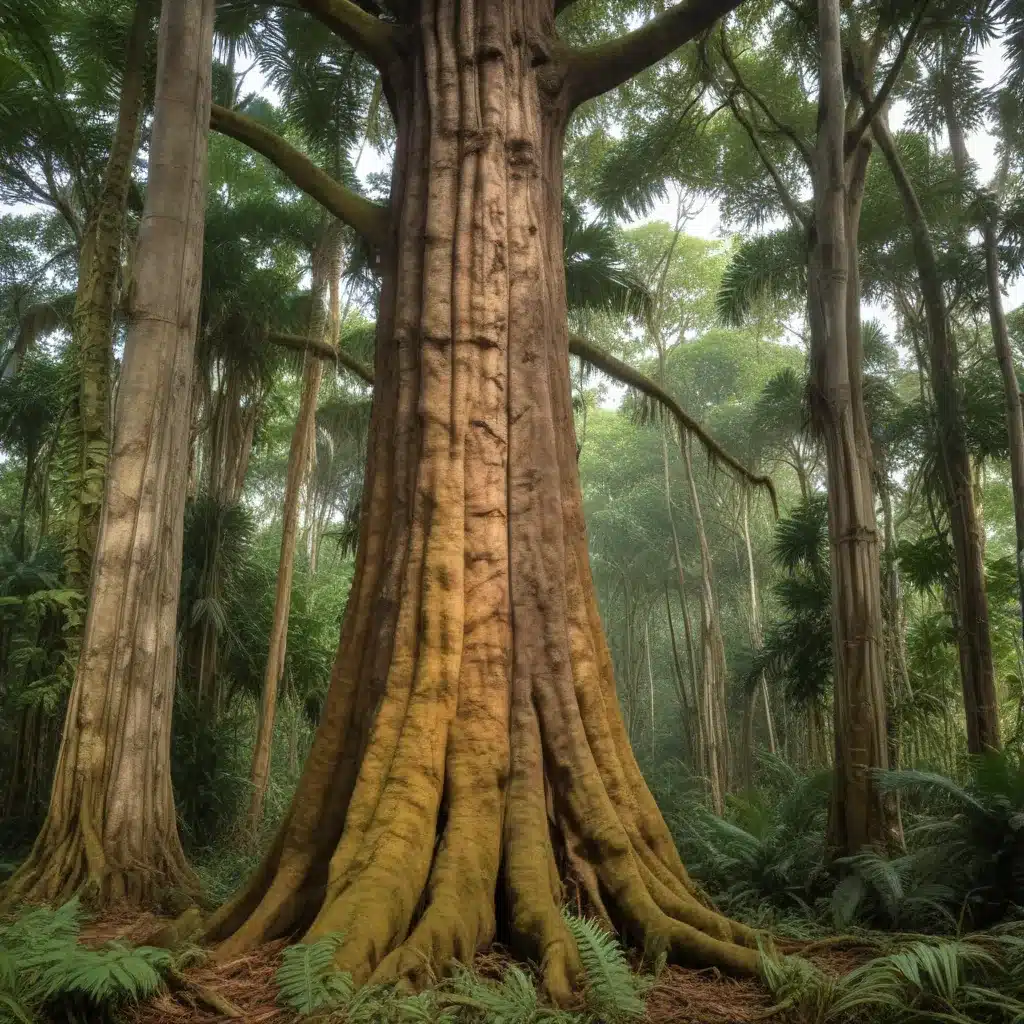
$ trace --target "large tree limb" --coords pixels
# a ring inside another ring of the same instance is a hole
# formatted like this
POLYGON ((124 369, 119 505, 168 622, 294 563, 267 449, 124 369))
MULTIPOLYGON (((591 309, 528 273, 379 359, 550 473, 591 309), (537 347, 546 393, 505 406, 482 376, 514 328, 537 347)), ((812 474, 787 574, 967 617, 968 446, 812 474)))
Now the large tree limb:
MULTIPOLYGON (((864 108, 857 122, 847 133, 845 143, 846 155, 852 153, 871 126, 874 119, 881 111, 895 85, 909 55, 912 45, 916 38, 930 0, 921 0, 910 25, 901 41, 900 46, 876 94, 864 108)), ((853 73, 858 79, 854 86, 858 92, 863 83, 861 69, 853 66, 853 73)))
POLYGON ((295 335, 282 332, 271 332, 268 336, 268 342, 300 352, 308 352, 322 359, 333 361, 350 372, 371 388, 374 384, 373 373, 359 361, 346 353, 337 349, 325 342, 300 335, 295 335))
POLYGON ((773 483, 769 476, 755 474, 721 446, 701 425, 688 414, 664 388, 637 370, 577 335, 569 335, 569 352, 618 381, 641 392, 658 403, 671 414, 682 432, 696 438, 705 450, 712 461, 724 464, 743 482, 766 489, 770 495, 774 511, 778 514, 777 499, 773 483))
POLYGON ((734 78, 737 87, 751 99, 762 111, 778 132, 787 137, 798 151, 809 169, 813 168, 813 154, 811 149, 792 127, 780 120, 761 96, 744 79, 729 49, 724 29, 721 32, 720 49, 724 59, 734 78))
POLYGON ((398 30, 395 25, 382 21, 348 0, 298 0, 299 4, 332 31, 373 63, 384 76, 397 56, 396 38, 398 30))
POLYGON ((287 176, 292 183, 361 235, 375 248, 384 248, 388 237, 388 209, 364 198, 340 184, 320 169, 305 155, 266 126, 245 115, 214 104, 211 109, 211 128, 241 142, 265 157, 287 176))
POLYGON ((727 102, 738 123, 743 127, 766 171, 772 179, 781 200, 794 225, 806 229, 810 222, 810 216, 797 200, 783 179, 780 171, 765 148, 753 123, 746 116, 732 95, 727 102))
POLYGON ((634 31, 604 43, 569 52, 566 85, 570 106, 575 107, 620 85, 652 65, 660 61, 710 27, 720 18, 739 6, 742 0, 689 0, 674 6, 634 31))

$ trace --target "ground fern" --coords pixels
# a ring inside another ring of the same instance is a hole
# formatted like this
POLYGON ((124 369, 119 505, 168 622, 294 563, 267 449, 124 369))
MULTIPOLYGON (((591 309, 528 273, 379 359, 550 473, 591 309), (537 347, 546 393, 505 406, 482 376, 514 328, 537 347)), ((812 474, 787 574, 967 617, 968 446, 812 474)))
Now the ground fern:
POLYGON ((99 1022, 112 1019, 123 1005, 149 998, 163 987, 165 977, 175 966, 171 952, 146 946, 131 948, 115 941, 95 949, 79 944, 80 908, 76 899, 55 910, 40 907, 0 926, 0 1024, 22 1024, 37 1020, 44 1011, 51 1020, 99 1022))
POLYGON ((351 975, 335 970, 334 957, 343 939, 342 933, 333 933, 316 942, 293 945, 284 950, 281 964, 275 975, 280 1003, 303 1015, 342 1006, 352 998, 354 990, 351 975))
POLYGON ((456 964, 450 977, 421 993, 411 996, 395 986, 369 985, 354 988, 350 975, 336 971, 333 962, 343 938, 339 933, 314 942, 286 948, 276 975, 280 1002, 303 1015, 330 1013, 347 1024, 598 1024, 625 1024, 644 1016, 644 997, 652 978, 634 973, 617 941, 594 921, 566 915, 566 925, 576 941, 586 976, 584 1009, 572 1012, 543 1005, 532 974, 513 964, 498 981, 483 978, 468 967, 456 964))
POLYGON ((620 944, 596 921, 566 914, 566 922, 576 942, 587 979, 586 999, 588 1010, 610 1023, 636 1019, 644 1015, 644 1004, 642 993, 645 984, 632 971, 620 944))

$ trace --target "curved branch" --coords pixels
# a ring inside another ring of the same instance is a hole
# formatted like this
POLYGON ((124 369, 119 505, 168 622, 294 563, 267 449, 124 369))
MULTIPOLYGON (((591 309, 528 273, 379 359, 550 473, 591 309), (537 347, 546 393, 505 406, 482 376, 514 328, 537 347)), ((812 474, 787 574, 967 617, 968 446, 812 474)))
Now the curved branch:
POLYGON ((571 109, 622 84, 652 65, 660 61, 710 27, 719 19, 737 7, 743 0, 690 0, 672 7, 632 32, 599 45, 568 51, 566 85, 569 105, 571 109))
MULTIPOLYGON (((845 146, 847 156, 851 153, 871 126, 874 119, 881 111, 895 85, 909 55, 911 47, 916 38, 930 0, 921 0, 906 34, 901 41, 899 49, 883 80, 875 96, 865 108, 855 125, 847 132, 845 146)), ((854 68, 854 73, 860 77, 860 69, 854 68)))
POLYGON ((793 195, 783 179, 780 171, 766 150, 753 124, 741 110, 734 97, 730 96, 727 102, 734 116, 747 134, 766 171, 772 179, 781 201, 795 226, 805 228, 809 226, 809 216, 793 195))
POLYGON ((374 247, 380 249, 385 247, 388 235, 388 209, 370 201, 343 186, 317 167, 308 157, 267 127, 254 119, 238 112, 213 104, 210 123, 212 128, 241 142, 265 157, 287 176, 292 183, 357 232, 374 247))
POLYGON ((724 59, 732 74, 739 89, 751 98, 754 103, 759 107, 778 132, 787 137, 798 151, 808 169, 813 168, 814 164, 813 154, 807 144, 799 136, 792 127, 779 120, 763 98, 751 87, 744 80, 728 47, 723 27, 720 49, 724 59))
POLYGON ((346 353, 336 349, 327 343, 302 336, 279 332, 269 332, 268 341, 279 346, 301 352, 308 352, 322 359, 333 361, 350 372, 368 386, 373 387, 374 379, 372 372, 359 361, 346 353))
POLYGON ((372 62, 382 74, 386 74, 398 54, 396 43, 397 30, 396 26, 380 20, 348 0, 298 0, 299 5, 319 20, 329 29, 372 62))
POLYGON ((703 447, 711 461, 723 463, 743 482, 766 489, 769 494, 777 517, 778 513, 777 496, 770 476, 755 474, 727 451, 658 384, 632 367, 577 335, 569 335, 569 352, 618 381, 641 392, 657 402, 672 415, 681 431, 696 438, 703 447))

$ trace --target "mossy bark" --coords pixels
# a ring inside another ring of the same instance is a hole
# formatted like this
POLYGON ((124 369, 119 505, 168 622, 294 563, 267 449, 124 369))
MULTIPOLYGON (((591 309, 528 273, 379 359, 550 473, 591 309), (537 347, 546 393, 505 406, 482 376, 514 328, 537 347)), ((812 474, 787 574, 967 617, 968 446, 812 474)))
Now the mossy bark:
POLYGON ((150 149, 148 189, 139 237, 135 297, 125 351, 88 614, 47 815, 32 852, 5 889, 4 900, 62 901, 83 888, 98 902, 150 903, 172 888, 193 886, 178 837, 170 775, 170 731, 176 656, 176 622, 179 591, 193 353, 198 316, 206 187, 206 144, 212 52, 213 0, 164 0, 159 36, 156 104, 150 149))
POLYGON ((700 903, 630 750, 620 714, 588 562, 572 415, 561 235, 562 141, 569 104, 549 57, 553 35, 551 0, 424 0, 393 91, 397 136, 391 231, 378 320, 376 379, 356 572, 322 720, 290 810, 270 852, 249 883, 210 923, 207 936, 225 957, 279 935, 345 933, 336 961, 359 981, 400 977, 416 982, 454 958, 467 962, 501 928, 541 965, 548 991, 557 1001, 569 1002, 579 974, 579 957, 558 909, 567 874, 632 939, 690 962, 749 972, 758 969, 754 935, 700 903))

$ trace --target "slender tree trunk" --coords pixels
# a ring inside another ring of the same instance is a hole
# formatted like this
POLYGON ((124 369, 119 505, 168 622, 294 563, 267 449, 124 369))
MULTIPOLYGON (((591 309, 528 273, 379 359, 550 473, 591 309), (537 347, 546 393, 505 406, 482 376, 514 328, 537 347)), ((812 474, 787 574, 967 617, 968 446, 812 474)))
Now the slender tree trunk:
POLYGON ((1022 624, 1024 629, 1024 420, 1018 379, 1003 304, 996 227, 993 217, 987 217, 984 226, 984 235, 990 323, 994 346, 1004 385, 1009 443, 1009 458, 1014 512, 1019 599, 1021 604, 1022 624))
POLYGON ((857 229, 870 144, 862 142, 848 161, 844 155, 846 120, 839 0, 819 0, 820 63, 819 122, 815 173, 815 239, 809 276, 812 359, 812 413, 826 456, 833 609, 835 780, 829 826, 829 847, 839 855, 852 854, 867 846, 887 847, 892 831, 889 809, 872 775, 872 769, 887 767, 879 543, 871 478, 872 455, 861 386, 862 366, 857 265, 857 229))
POLYGON ((26 453, 26 459, 20 499, 18 517, 12 545, 14 551, 19 559, 24 560, 27 552, 26 538, 28 507, 32 486, 32 478, 35 472, 36 454, 35 446, 31 445, 26 453))
MULTIPOLYGON (((672 649, 674 672, 683 720, 683 734, 690 757, 698 764, 699 750, 697 735, 695 731, 695 704, 690 698, 679 652, 672 612, 669 586, 666 581, 665 589, 666 610, 672 649)), ((695 687, 696 681, 691 677, 691 686, 695 687)))
POLYGON ((206 182, 206 150, 212 53, 213 0, 165 0, 160 23, 155 113, 149 156, 149 178, 139 239, 134 302, 126 346, 90 600, 78 669, 70 698, 47 818, 31 854, 8 885, 4 899, 64 900, 85 884, 100 900, 142 902, 157 898, 166 887, 194 884, 178 839, 170 774, 170 730, 173 695, 193 354, 199 307, 206 182))
POLYGON ((146 96, 147 48, 155 5, 152 0, 137 0, 128 40, 117 120, 99 197, 84 232, 79 257, 78 283, 72 322, 72 348, 77 364, 79 387, 70 415, 69 443, 75 448, 75 467, 65 558, 69 586, 82 592, 88 592, 102 503, 110 439, 114 320, 128 195, 146 96))
POLYGON ((1000 746, 1000 729, 980 531, 975 506, 971 463, 965 436, 964 413, 955 342, 951 334, 945 297, 928 225, 887 125, 880 116, 873 122, 873 131, 901 195, 913 241, 930 342, 929 369, 938 427, 939 469, 956 560, 958 585, 960 663, 967 725, 968 748, 972 754, 1000 746))
POLYGON ((655 749, 655 688, 649 636, 649 618, 645 625, 644 639, 645 651, 648 673, 648 682, 649 708, 650 716, 649 720, 650 728, 650 751, 652 757, 655 749))
POLYGON ((223 958, 275 936, 345 934, 334 961, 359 981, 401 977, 420 982, 453 958, 466 962, 495 935, 499 904, 509 941, 540 964, 547 993, 561 1005, 572 1001, 581 963, 561 913, 562 873, 572 871, 590 902, 631 934, 675 955, 736 970, 757 970, 754 935, 700 904, 627 742, 589 567, 572 416, 561 223, 563 137, 570 105, 551 62, 557 53, 551 0, 476 0, 472 18, 456 0, 423 0, 419 20, 405 36, 393 90, 396 143, 388 246, 383 251, 374 395, 356 571, 326 706, 288 817, 251 883, 215 916, 207 931, 223 958))
POLYGON ((702 696, 707 744, 707 758, 705 768, 709 782, 712 807, 718 815, 724 813, 724 799, 729 787, 729 773, 730 747, 726 700, 726 671, 724 643, 719 626, 717 604, 715 599, 712 561, 705 531, 701 507, 693 473, 688 439, 683 442, 684 468, 694 514, 694 523, 698 537, 701 560, 701 610, 702 696))
MULTIPOLYGON (((755 651, 759 651, 763 643, 763 636, 756 573, 753 555, 749 522, 749 491, 745 490, 741 493, 742 515, 742 526, 750 593, 750 624, 751 640, 755 651)), ((764 705, 766 729, 770 753, 774 755, 777 751, 775 730, 765 675, 762 671, 759 678, 758 689, 764 705)))
MULTIPOLYGON (((261 700, 259 721, 250 774, 251 793, 245 823, 245 831, 253 840, 258 835, 269 776, 277 695, 284 669, 301 493, 308 472, 311 452, 314 448, 316 407, 322 378, 323 361, 308 351, 304 362, 300 404, 289 453, 283 511, 282 534, 274 609, 261 700)), ((326 224, 322 238, 313 254, 312 283, 312 310, 308 332, 308 337, 333 345, 331 329, 337 322, 330 314, 329 301, 330 269, 337 264, 335 252, 341 245, 341 223, 332 218, 326 224)))

